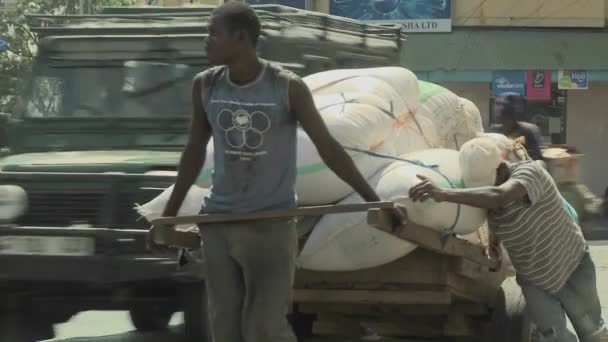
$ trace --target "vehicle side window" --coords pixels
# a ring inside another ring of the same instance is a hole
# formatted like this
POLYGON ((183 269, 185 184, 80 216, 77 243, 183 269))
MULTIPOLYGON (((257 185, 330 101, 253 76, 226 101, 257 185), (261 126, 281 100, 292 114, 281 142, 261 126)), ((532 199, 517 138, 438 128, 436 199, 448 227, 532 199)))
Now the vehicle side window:
POLYGON ((54 117, 59 115, 62 105, 64 90, 64 83, 62 79, 53 77, 40 76, 35 78, 32 83, 32 96, 26 105, 26 109, 29 115, 33 117, 54 117))

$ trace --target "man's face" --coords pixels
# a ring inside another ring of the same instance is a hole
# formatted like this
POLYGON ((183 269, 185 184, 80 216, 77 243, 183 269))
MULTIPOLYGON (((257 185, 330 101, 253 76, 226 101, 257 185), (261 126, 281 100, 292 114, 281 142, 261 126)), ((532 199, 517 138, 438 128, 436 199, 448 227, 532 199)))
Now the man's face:
POLYGON ((495 186, 499 186, 506 182, 509 178, 510 176, 508 167, 506 163, 505 162, 501 162, 497 168, 496 170, 497 174, 496 179, 495 186))
POLYGON ((224 20, 221 16, 213 15, 210 20, 209 25, 209 36, 206 41, 206 48, 208 61, 212 65, 226 65, 236 57, 242 42, 239 38, 239 32, 231 32, 225 24, 224 20))

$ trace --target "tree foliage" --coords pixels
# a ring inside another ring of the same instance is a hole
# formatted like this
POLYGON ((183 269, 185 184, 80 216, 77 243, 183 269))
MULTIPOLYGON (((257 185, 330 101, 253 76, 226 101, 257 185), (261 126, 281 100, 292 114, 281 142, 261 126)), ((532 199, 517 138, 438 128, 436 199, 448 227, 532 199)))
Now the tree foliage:
POLYGON ((135 0, 87 0, 83 1, 77 0, 13 0, 4 10, 0 10, 0 34, 8 43, 8 50, 0 53, 0 112, 10 113, 14 110, 19 95, 23 90, 28 78, 36 51, 37 37, 29 28, 26 15, 31 14, 58 15, 81 14, 80 4, 84 4, 82 13, 95 13, 100 7, 119 6, 128 6, 133 4, 135 0))

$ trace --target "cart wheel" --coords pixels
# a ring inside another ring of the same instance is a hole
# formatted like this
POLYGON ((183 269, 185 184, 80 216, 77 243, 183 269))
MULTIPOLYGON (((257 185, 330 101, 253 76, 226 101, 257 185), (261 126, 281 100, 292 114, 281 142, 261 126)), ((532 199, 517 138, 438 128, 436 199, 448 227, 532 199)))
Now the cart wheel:
POLYGON ((55 337, 55 335, 52 323, 32 313, 28 315, 24 313, 4 313, 0 313, 0 341, 21 342, 33 342, 46 340, 55 337))
POLYGON ((519 286, 516 282, 514 277, 510 277, 505 280, 497 294, 494 304, 493 312, 485 336, 485 342, 530 342, 533 329, 533 325, 526 311, 526 302, 519 286))
POLYGON ((310 314, 306 314, 298 312, 296 303, 293 308, 293 312, 288 315, 288 320, 299 342, 303 341, 307 338, 312 337, 313 325, 317 315, 310 314))
POLYGON ((136 304, 129 309, 131 321, 137 330, 144 332, 165 330, 167 328, 174 311, 172 308, 162 303, 153 303, 147 304, 136 304))
POLYGON ((184 315, 184 323, 185 341, 190 342, 203 342, 212 341, 208 322, 206 289, 204 283, 193 283, 184 285, 180 288, 180 300, 184 315))

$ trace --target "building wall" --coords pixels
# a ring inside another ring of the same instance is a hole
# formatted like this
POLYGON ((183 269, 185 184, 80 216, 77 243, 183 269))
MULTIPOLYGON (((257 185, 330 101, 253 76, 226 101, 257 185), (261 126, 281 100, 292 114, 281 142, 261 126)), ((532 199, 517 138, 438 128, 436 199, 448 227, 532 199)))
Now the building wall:
MULTIPOLYGON (((452 0, 452 17, 454 26, 521 26, 544 27, 604 27, 608 14, 608 0, 508 0, 452 0)), ((312 0, 316 3, 314 9, 325 13, 329 12, 329 0, 312 0)))
MULTIPOLYGON (((453 26, 513 26, 552 27, 603 27, 608 17, 608 0, 519 0, 452 0, 452 12, 453 26)), ((308 0, 307 5, 313 10, 328 14, 330 0, 308 0)), ((191 0, 155 0, 156 5, 167 6, 189 5, 191 0)), ((192 0, 194 4, 221 4, 225 0, 192 0)), ((146 4, 149 0, 136 0, 137 4, 146 4)))
POLYGON ((512 0, 508 1, 500 0, 453 0, 453 25, 458 26, 478 25, 485 26, 540 26, 569 27, 604 27, 606 14, 606 0, 580 0, 576 1, 568 0, 512 0))
POLYGON ((567 144, 575 147, 585 154, 583 158, 582 169, 583 182, 597 195, 603 195, 604 190, 608 185, 608 154, 606 150, 608 145, 608 107, 606 103, 606 94, 608 94, 608 82, 591 83, 588 90, 568 91, 567 108, 567 144))

